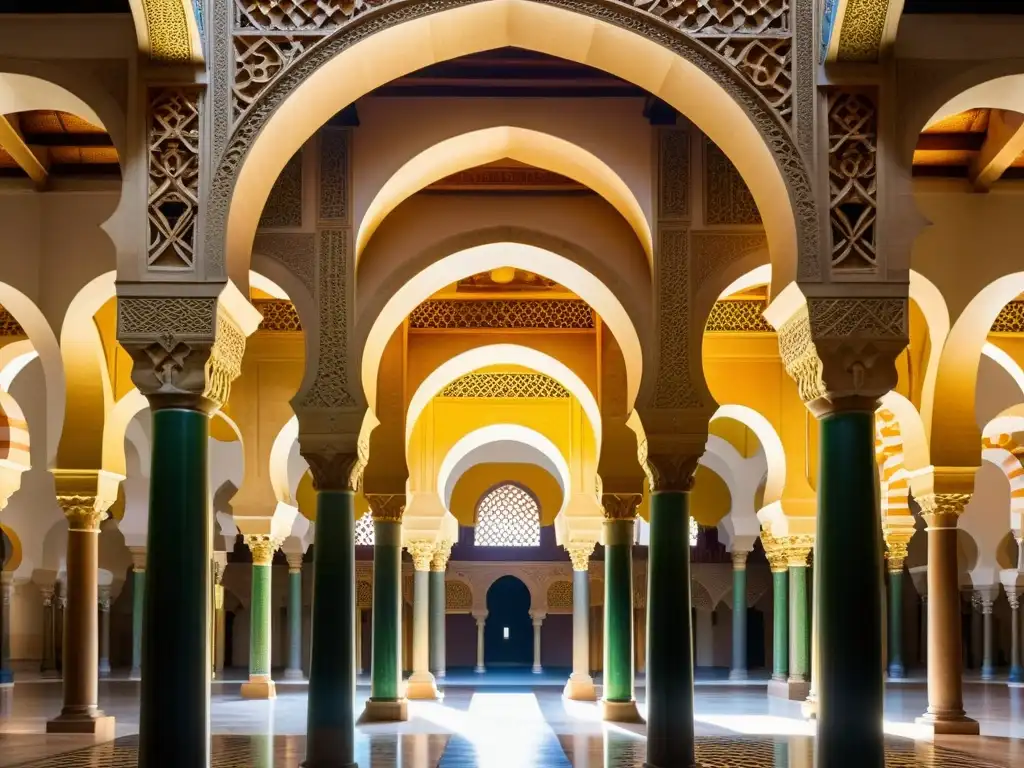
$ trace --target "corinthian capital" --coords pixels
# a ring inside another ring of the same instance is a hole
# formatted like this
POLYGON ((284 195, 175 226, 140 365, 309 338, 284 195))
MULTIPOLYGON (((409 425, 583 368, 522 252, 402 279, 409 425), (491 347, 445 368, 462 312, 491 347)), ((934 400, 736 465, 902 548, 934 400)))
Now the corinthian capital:
POLYGON ((434 540, 414 540, 407 543, 406 548, 412 558, 414 565, 415 571, 428 571, 430 570, 436 546, 434 540))
POLYGON ((406 501, 406 494, 370 494, 366 497, 370 507, 372 518, 375 521, 400 523, 404 513, 406 501))
POLYGON ((587 571, 589 568, 589 562, 595 548, 595 542, 573 542, 566 546, 572 565, 574 571, 587 571))
POLYGON ((634 520, 637 515, 637 509, 642 499, 642 494, 636 493, 617 494, 613 493, 604 493, 601 498, 605 520, 609 521, 624 520, 634 520))
POLYGON ((453 545, 453 541, 443 540, 438 543, 434 549, 431 564, 431 570, 437 572, 445 572, 450 558, 453 545))
POLYGON ((78 531, 99 532, 100 523, 107 517, 107 512, 116 499, 118 486, 123 477, 104 471, 68 470, 55 469, 50 471, 54 474, 57 501, 68 521, 70 531, 78 531))
POLYGON ((299 421, 299 451, 309 464, 315 490, 321 491, 355 491, 359 488, 369 456, 369 440, 372 426, 366 427, 366 409, 314 409, 298 406, 292 401, 299 421))
POLYGON ((227 304, 215 295, 199 295, 186 297, 146 296, 120 296, 118 300, 118 340, 133 358, 132 380, 154 409, 176 407, 213 412, 228 400, 231 383, 240 375, 246 337, 258 326, 259 313, 245 301, 238 303, 237 312, 229 311, 227 304))
POLYGON ((843 409, 874 410, 879 398, 895 387, 897 380, 895 361, 908 342, 907 297, 808 297, 805 304, 786 315, 786 307, 769 307, 765 315, 778 330, 780 353, 787 371, 796 382, 801 398, 816 415, 843 409))
POLYGON ((246 534, 244 539, 252 554, 253 561, 253 565, 264 566, 268 566, 272 564, 274 554, 281 545, 281 541, 278 539, 269 535, 261 534, 246 534))

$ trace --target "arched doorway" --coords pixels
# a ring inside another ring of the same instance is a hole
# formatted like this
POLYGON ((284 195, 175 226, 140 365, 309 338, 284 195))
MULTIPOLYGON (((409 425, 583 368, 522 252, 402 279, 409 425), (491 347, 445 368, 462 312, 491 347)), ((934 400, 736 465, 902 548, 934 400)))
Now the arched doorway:
POLYGON ((533 660, 533 632, 530 614, 531 600, 530 592, 524 583, 514 576, 508 575, 497 579, 488 590, 487 597, 488 615, 485 626, 485 664, 488 668, 497 667, 531 667, 533 660))

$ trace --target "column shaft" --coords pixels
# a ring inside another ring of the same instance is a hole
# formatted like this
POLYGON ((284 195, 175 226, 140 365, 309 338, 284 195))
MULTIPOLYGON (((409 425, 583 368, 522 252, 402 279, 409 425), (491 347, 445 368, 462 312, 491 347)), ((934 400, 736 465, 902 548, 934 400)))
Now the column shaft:
POLYGON ((633 644, 633 590, 632 547, 634 519, 605 519, 605 627, 604 694, 602 703, 605 708, 605 719, 635 719, 633 644))
POLYGON ((43 585, 40 587, 43 598, 43 625, 42 640, 43 644, 40 671, 42 678, 52 677, 56 675, 55 641, 54 630, 56 603, 53 585, 43 585))
POLYGON ((429 602, 430 616, 430 633, 429 644, 430 670, 438 680, 446 675, 446 590, 445 571, 432 569, 429 575, 430 583, 430 598, 429 602))
POLYGON ((226 617, 224 605, 224 587, 218 584, 215 588, 215 597, 217 601, 214 616, 214 673, 216 677, 222 677, 225 667, 226 617))
POLYGON ((360 675, 364 672, 362 657, 362 609, 358 607, 355 610, 355 656, 356 676, 360 675))
POLYGON ((647 678, 648 738, 647 767, 652 768, 688 768, 695 764, 694 755, 693 649, 691 628, 690 561, 688 542, 689 520, 689 493, 677 490, 653 491, 650 497, 650 541, 648 559, 648 670, 647 678))
POLYGON ((100 588, 100 597, 98 605, 99 615, 99 626, 98 649, 99 656, 98 665, 98 672, 100 677, 109 677, 111 672, 110 659, 110 618, 111 600, 108 587, 100 588))
POLYGON ((270 562, 260 563, 255 562, 257 555, 254 549, 254 561, 251 570, 251 600, 250 609, 249 680, 242 685, 241 693, 243 698, 262 699, 275 698, 276 692, 271 676, 271 608, 272 566, 270 562))
POLYGON ((410 546, 414 561, 413 634, 413 672, 408 681, 406 691, 407 698, 433 700, 440 698, 433 675, 429 670, 430 662, 429 646, 430 638, 430 564, 433 548, 411 546, 410 546))
POLYGON ((889 611, 889 656, 888 673, 890 678, 899 679, 905 677, 905 669, 903 661, 903 571, 901 562, 899 570, 889 570, 889 581, 888 603, 889 611))
POLYGON ((0 575, 0 685, 11 685, 14 681, 13 672, 10 667, 10 643, 11 607, 13 600, 13 573, 5 572, 0 575))
POLYGON ((962 638, 957 541, 957 511, 938 499, 945 494, 936 494, 935 510, 923 512, 927 523, 928 549, 927 595, 928 615, 928 709, 918 722, 933 727, 936 733, 979 733, 978 724, 966 716, 963 705, 961 681, 962 671, 962 638))
POLYGON ((993 660, 993 603, 991 599, 983 598, 981 603, 983 622, 983 658, 981 668, 981 680, 994 680, 995 674, 993 660))
POLYGON ((135 569, 132 576, 132 662, 130 677, 134 679, 141 679, 142 661, 142 644, 145 583, 145 570, 135 569))
POLYGON ((732 624, 732 663, 730 673, 730 679, 737 680, 746 680, 748 675, 747 666, 747 582, 746 559, 747 553, 743 552, 738 553, 733 552, 733 601, 732 624))
POLYGON ((302 669, 302 572, 300 568, 289 567, 289 591, 288 614, 289 634, 288 661, 285 673, 286 679, 301 680, 303 676, 302 669))
POLYGON ((375 535, 373 566, 372 654, 371 659, 371 696, 363 716, 366 720, 403 720, 407 718, 407 710, 401 689, 401 529, 401 521, 376 519, 374 523, 375 535))
POLYGON ((1011 664, 1009 678, 1009 683, 1024 683, 1024 669, 1021 665, 1020 615, 1019 610, 1019 598, 1016 594, 1008 595, 1011 609, 1011 664))
POLYGON ((790 680, 794 682, 807 682, 809 678, 810 664, 810 625, 808 612, 807 575, 807 566, 791 566, 789 568, 789 578, 791 602, 790 606, 792 626, 790 665, 790 680))
POLYGON ((486 616, 482 617, 476 616, 477 632, 477 660, 474 672, 483 674, 486 670, 485 663, 485 632, 486 616))
POLYGON ((204 766, 209 762, 209 620, 211 541, 207 454, 209 418, 204 412, 175 408, 154 410, 146 574, 144 590, 141 667, 142 671, 139 761, 140 768, 162 768, 167 765, 204 766))
MULTIPOLYGON (((882 721, 883 709, 881 542, 880 516, 875 488, 877 471, 874 450, 874 415, 872 410, 846 410, 820 415, 820 450, 817 527, 815 553, 815 612, 820 652, 816 685, 818 695, 816 759, 817 768, 882 768, 884 761, 882 721)), ((794 609, 806 616, 806 569, 790 569, 790 576, 803 586, 794 590, 794 609)), ((800 650, 806 656, 792 660, 806 674, 809 637, 800 650)))
POLYGON ((355 603, 354 492, 346 490, 318 490, 317 495, 317 512, 314 545, 310 667, 309 671, 306 761, 302 764, 308 768, 355 768, 354 748, 355 648, 354 618, 355 603))
POLYGON ((772 679, 778 681, 787 681, 789 673, 789 643, 788 568, 772 570, 773 588, 773 670, 772 679))
POLYGON ((564 697, 573 700, 592 701, 596 699, 596 690, 590 672, 590 601, 589 560, 594 547, 592 543, 569 548, 573 564, 573 670, 563 692, 564 697))
POLYGON ((533 627, 534 653, 532 671, 535 675, 543 672, 541 650, 542 652, 542 630, 543 618, 533 618, 533 627))

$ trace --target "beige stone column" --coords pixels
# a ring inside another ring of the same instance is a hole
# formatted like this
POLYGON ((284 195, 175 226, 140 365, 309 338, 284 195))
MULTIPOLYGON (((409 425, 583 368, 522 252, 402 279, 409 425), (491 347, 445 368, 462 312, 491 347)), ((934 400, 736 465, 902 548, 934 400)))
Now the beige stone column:
POLYGON ((580 701, 597 701, 596 689, 590 673, 590 594, 589 571, 590 559, 595 547, 594 542, 568 544, 567 548, 573 566, 573 670, 563 692, 564 698, 580 701))
POLYGON ((535 674, 541 674, 543 670, 541 659, 542 657, 542 626, 547 614, 531 614, 533 626, 534 644, 534 657, 532 671, 535 674))
POLYGON ((99 659, 98 636, 98 540, 101 522, 110 504, 94 495, 58 495, 58 501, 69 523, 66 563, 67 606, 64 614, 63 707, 59 716, 47 723, 47 733, 72 733, 91 734, 102 740, 114 739, 114 717, 106 716, 98 707, 98 663, 99 659))
POLYGON ((226 620, 224 601, 225 591, 222 583, 224 572, 226 568, 226 552, 215 552, 213 559, 214 592, 213 601, 213 678, 223 677, 225 664, 226 620))
POLYGON ((413 628, 412 651, 413 671, 407 682, 406 691, 406 698, 420 700, 439 700, 443 698, 437 688, 434 676, 429 669, 429 580, 435 545, 433 541, 411 541, 406 547, 412 557, 414 566, 413 628))
POLYGON ((481 674, 486 672, 485 659, 485 625, 488 613, 485 611, 481 613, 473 613, 477 627, 477 659, 476 666, 474 671, 481 674))
POLYGON ((355 611, 355 655, 356 675, 362 675, 364 671, 362 661, 362 609, 356 606, 355 611))
POLYGON ((54 632, 56 607, 55 602, 55 583, 42 583, 38 585, 42 600, 43 622, 42 637, 42 655, 40 667, 40 675, 45 678, 51 678, 57 676, 55 636, 54 632))
POLYGON ((928 707, 925 714, 916 721, 930 728, 937 734, 979 734, 979 723, 965 715, 962 694, 962 647, 957 540, 958 519, 970 499, 969 493, 937 493, 918 500, 927 525, 928 549, 928 707))

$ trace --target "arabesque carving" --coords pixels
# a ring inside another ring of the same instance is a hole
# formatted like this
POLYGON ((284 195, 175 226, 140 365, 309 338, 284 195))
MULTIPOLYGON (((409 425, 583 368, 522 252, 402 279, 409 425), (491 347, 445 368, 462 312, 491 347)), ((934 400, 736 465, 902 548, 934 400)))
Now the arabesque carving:
POLYGON ((660 132, 659 139, 660 194, 658 215, 660 219, 686 219, 690 214, 690 133, 688 128, 666 128, 660 132))
POLYGON ((23 328, 13 315, 4 308, 0 306, 0 337, 6 338, 13 337, 22 337, 27 335, 23 328))
POLYGON ((405 494, 367 494, 366 498, 369 504, 372 516, 374 521, 400 523, 405 510, 406 498, 405 494))
MULTIPOLYGON (((725 4, 703 0, 681 3, 670 0, 652 0, 637 5, 625 0, 532 0, 587 16, 602 19, 648 39, 688 60, 718 84, 750 117, 772 153, 788 185, 797 220, 798 276, 802 279, 817 279, 820 275, 816 202, 809 174, 793 138, 788 115, 780 114, 766 103, 763 87, 756 82, 771 70, 761 52, 752 49, 743 55, 741 67, 712 52, 717 37, 788 38, 792 34, 788 27, 788 3, 778 0, 733 0, 725 4)), ((326 33, 261 89, 237 122, 211 181, 209 200, 206 249, 211 274, 224 274, 224 242, 228 205, 243 161, 268 119, 294 90, 316 70, 341 52, 381 30, 415 19, 470 5, 472 0, 385 1, 371 14, 369 2, 352 2, 348 21, 326 33)), ((249 23, 289 26, 311 18, 305 10, 293 17, 294 2, 287 12, 270 19, 279 3, 253 3, 246 6, 249 23)), ((773 82, 768 93, 780 91, 773 82)), ((214 20, 215 32, 222 22, 214 20)), ((215 120, 223 111, 217 106, 215 120)))
POLYGON ((272 565, 274 554, 281 545, 281 541, 274 537, 264 534, 246 534, 244 537, 245 542, 252 554, 253 565, 262 566, 268 566, 272 565))
POLYGON ((471 301, 451 299, 432 299, 419 304, 409 316, 409 327, 414 330, 441 329, 498 329, 517 328, 540 329, 590 329, 595 327, 593 311, 585 301, 574 299, 495 299, 471 301))
MULTIPOLYGON (((142 0, 149 43, 149 54, 154 61, 171 64, 183 64, 192 61, 194 57, 191 44, 192 40, 186 16, 187 12, 184 4, 179 0, 142 0)), ((197 12, 196 23, 201 24, 200 4, 193 4, 193 9, 197 12)))
POLYGON ((146 264, 151 270, 192 270, 195 264, 197 220, 199 205, 200 145, 200 128, 199 91, 169 87, 149 90, 148 121, 149 178, 147 207, 149 226, 146 264))
POLYGON ((309 291, 310 295, 314 295, 316 248, 317 238, 315 233, 275 233, 261 232, 256 235, 253 246, 253 253, 265 255, 281 263, 293 273, 309 291))
POLYGON ((591 557, 595 548, 595 543, 591 542, 577 542, 566 545, 574 571, 588 571, 591 557))
POLYGON ((416 571, 430 571, 435 551, 435 544, 433 540, 430 540, 417 540, 409 541, 405 547, 412 559, 416 571))
POLYGON ((330 452, 326 451, 310 452, 302 451, 302 455, 309 465, 314 489, 318 491, 357 491, 365 465, 365 458, 358 452, 330 452))
POLYGON ((473 604, 472 590, 468 584, 462 581, 456 580, 448 580, 445 585, 446 589, 446 610, 450 612, 467 612, 472 610, 473 604))
POLYGON ((712 276, 723 271, 752 252, 763 249, 767 255, 767 239, 763 233, 747 233, 711 232, 692 232, 694 293, 699 292, 712 276))
POLYGON ((833 270, 874 271, 878 267, 876 243, 877 191, 877 118, 874 94, 864 91, 847 91, 833 90, 828 97, 830 216, 832 238, 831 265, 833 270))
POLYGON ((260 331, 283 332, 298 332, 302 331, 301 321, 294 304, 288 300, 253 300, 253 305, 261 314, 263 318, 258 328, 260 331))
POLYGON ((692 488, 700 454, 693 455, 684 453, 670 454, 650 454, 648 441, 644 440, 638 443, 638 459, 647 476, 651 493, 662 492, 689 492, 692 488))
POLYGON ((572 395, 564 386, 548 375, 536 373, 499 372, 497 373, 471 373, 460 377, 443 388, 437 397, 448 398, 568 398, 572 395))
POLYGON ((548 610, 571 610, 573 606, 573 585, 572 581, 564 580, 558 580, 551 583, 548 588, 546 595, 548 610))
POLYGON ((753 225, 761 223, 761 217, 751 192, 738 170, 719 147, 709 138, 705 137, 705 223, 709 225, 753 225))
POLYGON ((766 305, 765 301, 758 299, 750 300, 722 300, 715 303, 709 316, 705 328, 705 332, 748 332, 771 333, 775 331, 762 315, 766 305))
POLYGON ((703 403, 692 383, 690 373, 690 343, 689 320, 690 305, 689 264, 689 233, 687 229, 663 227, 661 231, 658 264, 658 372, 652 404, 654 408, 680 409, 700 407, 703 403))
POLYGON ((251 28, 263 30, 325 30, 344 23, 360 12, 381 3, 370 0, 234 0, 236 9, 236 25, 240 28, 251 28))
POLYGON ((70 495, 57 494, 57 501, 63 512, 68 522, 69 530, 85 532, 99 532, 100 524, 107 516, 106 510, 101 508, 96 496, 70 495))
POLYGON ((237 37, 233 39, 235 70, 232 88, 233 99, 232 108, 232 116, 235 121, 248 109, 264 89, 282 72, 300 57, 313 40, 286 36, 237 37))
POLYGON ((792 123, 794 94, 791 38, 766 38, 752 39, 744 36, 724 38, 714 45, 715 50, 721 55, 756 88, 780 117, 788 123, 792 123))
POLYGON ((291 158, 276 180, 263 210, 260 221, 260 227, 273 228, 298 227, 302 226, 302 188, 303 184, 302 167, 302 155, 301 150, 291 158))
POLYGON ((1008 303, 1000 310, 999 314, 991 327, 990 332, 995 333, 1024 333, 1024 301, 1015 300, 1008 303))

